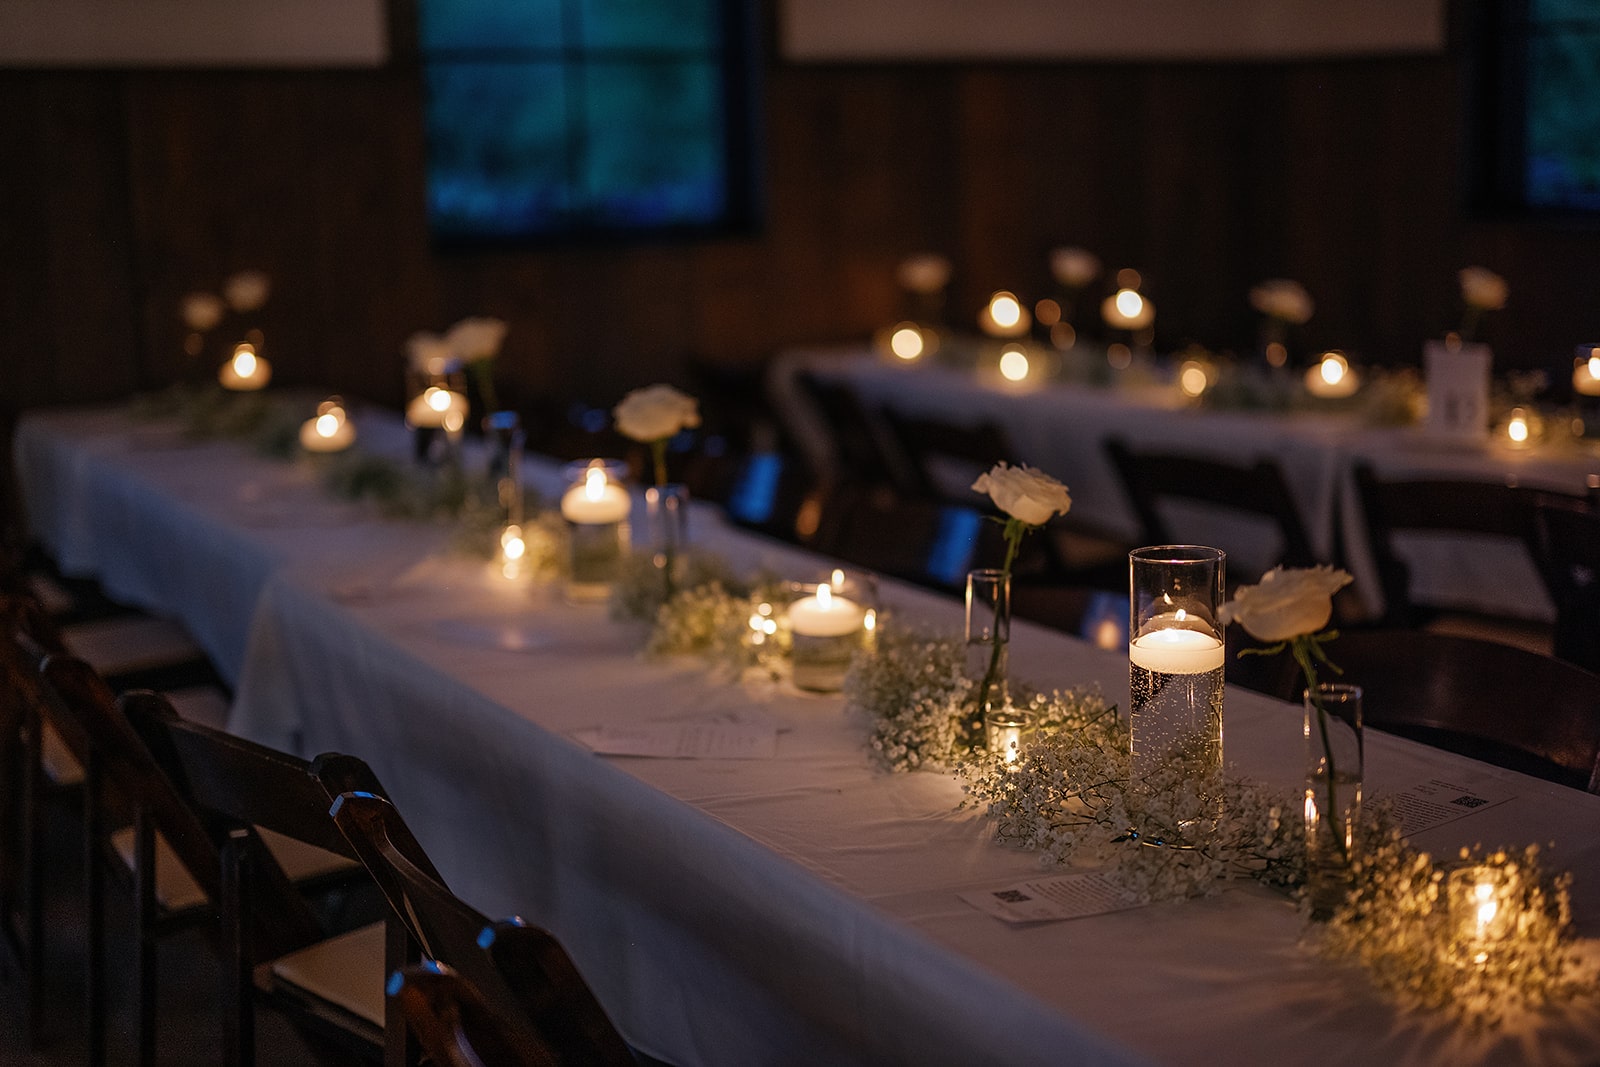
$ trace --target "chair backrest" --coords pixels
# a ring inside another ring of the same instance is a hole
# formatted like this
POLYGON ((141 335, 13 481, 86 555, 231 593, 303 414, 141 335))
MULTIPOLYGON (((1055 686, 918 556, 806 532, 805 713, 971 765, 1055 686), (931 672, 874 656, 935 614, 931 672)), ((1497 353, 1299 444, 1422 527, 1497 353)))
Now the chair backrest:
POLYGON ((1559 499, 1562 495, 1508 484, 1438 479, 1383 479, 1368 463, 1357 464, 1352 472, 1385 605, 1384 621, 1387 625, 1408 626, 1426 621, 1410 587, 1410 570, 1398 550, 1395 536, 1410 533, 1458 534, 1514 540, 1526 546, 1532 558, 1536 551, 1535 509, 1545 500, 1559 499))
POLYGON ((1275 563, 1287 566, 1310 566, 1320 562, 1283 472, 1274 460, 1264 457, 1251 464, 1236 464, 1179 452, 1135 450, 1119 438, 1109 438, 1104 445, 1141 527, 1141 539, 1147 544, 1187 543, 1195 539, 1172 527, 1162 513, 1162 502, 1172 500, 1188 501, 1223 510, 1258 516, 1274 522, 1281 542, 1275 563))
POLYGON ((1545 497, 1536 506, 1534 516, 1537 561, 1556 610, 1553 649, 1555 656, 1594 671, 1600 671, 1600 504, 1545 497))
POLYGON ((895 446, 886 426, 861 400, 849 385, 825 379, 809 372, 799 372, 794 379, 796 387, 820 418, 829 436, 835 470, 816 472, 819 479, 888 486, 903 491, 909 487, 914 477, 905 458, 894 451, 895 446))
POLYGON ((402 968, 390 977, 388 996, 398 1002, 407 1023, 429 1061, 439 1067, 555 1067, 561 1062, 547 1044, 522 1019, 495 1012, 473 985, 452 968, 431 959, 402 968))
POLYGON ((975 509, 992 510, 989 501, 971 491, 972 481, 1001 461, 1014 465, 1019 463, 1010 439, 998 423, 987 420, 974 423, 963 423, 935 416, 909 414, 886 406, 881 413, 898 446, 910 462, 915 480, 912 487, 920 496, 975 509))
MULTIPOLYGON (((1600 787, 1600 676, 1563 661, 1492 641, 1412 630, 1349 630, 1326 646, 1329 658, 1344 671, 1340 679, 1364 688, 1363 713, 1365 725, 1514 770, 1596 793, 1600 787)), ((1248 658, 1262 664, 1251 686, 1299 703, 1302 683, 1289 656, 1248 658)))
MULTIPOLYGON (((253 831, 229 813, 200 809, 167 773, 127 714, 127 708, 143 709, 164 699, 153 693, 132 694, 119 701, 95 671, 82 661, 64 654, 47 655, 39 667, 52 711, 68 744, 87 744, 77 755, 94 766, 162 837, 211 902, 220 907, 225 895, 223 883, 223 847, 242 829, 247 831, 244 843, 252 870, 260 873, 259 884, 250 885, 252 903, 242 932, 248 953, 254 959, 269 959, 318 941, 325 935, 313 911, 295 891, 280 866, 253 831)), ((269 822, 282 820, 263 810, 269 822)))
POLYGON ((524 1016, 564 1064, 633 1065, 634 1058, 564 950, 548 933, 515 920, 495 923, 451 893, 402 819, 387 800, 359 790, 338 794, 330 811, 387 898, 393 911, 428 957, 455 969, 469 980, 495 1012, 514 1017, 524 1016))

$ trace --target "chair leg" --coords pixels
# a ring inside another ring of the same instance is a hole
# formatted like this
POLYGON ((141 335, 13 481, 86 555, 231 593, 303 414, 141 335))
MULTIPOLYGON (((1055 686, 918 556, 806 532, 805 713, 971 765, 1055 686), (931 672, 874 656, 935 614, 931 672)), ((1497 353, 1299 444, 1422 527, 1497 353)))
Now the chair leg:
POLYGON ((106 1058, 105 948, 103 866, 100 854, 103 826, 103 792, 96 760, 92 751, 85 762, 83 790, 84 858, 87 958, 85 973, 85 998, 89 1063, 94 1067, 102 1067, 106 1058))
POLYGON ((246 896, 250 882, 249 831, 242 827, 230 831, 222 853, 221 908, 224 975, 222 1014, 224 1063, 234 1067, 252 1067, 254 1060, 254 991, 247 919, 250 904, 246 896))
MULTIPOLYGON (((421 1058, 421 1047, 412 1039, 397 999, 393 996, 385 996, 385 1024, 384 1067, 417 1067, 421 1058)), ((409 935, 403 924, 391 916, 386 922, 385 959, 385 976, 386 992, 390 979, 403 967, 420 960, 420 948, 409 935)))
POLYGON ((137 1062, 143 1067, 154 1067, 156 1061, 159 996, 158 945, 157 923, 159 910, 156 894, 156 834, 152 821, 141 811, 136 814, 134 907, 136 934, 136 1036, 137 1062))
POLYGON ((35 716, 27 727, 25 749, 23 754, 21 808, 17 859, 20 871, 21 935, 20 956, 25 1003, 25 1022, 29 1047, 39 1048, 43 1037, 44 914, 43 905, 43 856, 44 832, 42 742, 39 720, 35 716))

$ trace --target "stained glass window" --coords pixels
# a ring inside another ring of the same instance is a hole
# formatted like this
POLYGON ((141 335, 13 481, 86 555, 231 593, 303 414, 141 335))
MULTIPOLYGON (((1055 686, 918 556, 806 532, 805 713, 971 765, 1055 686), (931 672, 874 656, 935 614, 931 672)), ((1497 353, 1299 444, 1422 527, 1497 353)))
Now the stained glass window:
POLYGON ((1547 208, 1600 209, 1600 6, 1593 0, 1529 0, 1526 68, 1525 183, 1526 197, 1530 205, 1547 208))
POLYGON ((428 216, 438 239, 495 240, 580 235, 725 231, 749 226, 754 214, 752 149, 753 61, 748 5, 740 0, 417 0, 418 36, 426 97, 428 216))

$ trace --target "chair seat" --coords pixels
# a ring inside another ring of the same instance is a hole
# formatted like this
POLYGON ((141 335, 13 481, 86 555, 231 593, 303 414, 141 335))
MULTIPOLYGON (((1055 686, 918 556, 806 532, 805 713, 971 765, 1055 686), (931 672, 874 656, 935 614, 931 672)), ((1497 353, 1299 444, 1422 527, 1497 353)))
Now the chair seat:
POLYGON ((230 704, 228 696, 222 689, 212 685, 195 685, 166 690, 163 694, 182 718, 219 730, 225 730, 230 704))
POLYGON ((177 623, 147 615, 135 614, 119 616, 74 624, 63 629, 62 640, 71 654, 84 660, 103 676, 123 675, 203 659, 205 655, 185 630, 177 623))
POLYGON ((274 982, 284 983, 300 993, 329 1003, 380 1028, 384 1025, 385 999, 385 923, 379 922, 325 940, 278 958, 262 968, 274 982))
MULTIPOLYGON (((359 869, 359 864, 353 860, 265 829, 259 829, 262 841, 284 869, 284 873, 294 882, 309 881, 359 869)), ((206 904, 206 897, 164 838, 158 834, 156 840, 156 898, 161 907, 170 911, 180 911, 206 904)), ((134 867, 135 831, 130 825, 115 832, 111 836, 112 847, 130 870, 134 867)))
POLYGON ((81 764, 73 754, 54 726, 48 722, 44 722, 40 744, 40 767, 46 779, 57 787, 76 787, 84 782, 84 772, 81 764))

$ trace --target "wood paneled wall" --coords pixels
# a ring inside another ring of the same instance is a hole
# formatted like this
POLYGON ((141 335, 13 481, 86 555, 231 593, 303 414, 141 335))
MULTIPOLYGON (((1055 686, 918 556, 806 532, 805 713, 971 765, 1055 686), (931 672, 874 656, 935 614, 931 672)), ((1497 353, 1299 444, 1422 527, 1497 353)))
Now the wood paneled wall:
POLYGON ((497 314, 512 323, 501 366, 502 392, 515 403, 554 393, 608 405, 628 386, 684 378, 687 359, 750 364, 791 343, 861 340, 895 313, 894 265, 906 252, 946 251, 958 265, 950 306, 966 322, 994 286, 1041 293, 1050 246, 1074 242, 1142 272, 1158 312, 1159 343, 1246 346, 1254 333, 1246 289, 1272 275, 1300 279, 1319 301, 1306 343, 1344 346, 1369 359, 1403 363, 1458 320, 1456 269, 1480 261, 1509 277, 1513 302, 1487 329, 1501 366, 1557 365, 1576 342, 1600 338, 1594 290, 1600 233, 1472 222, 1464 213, 1460 65, 1445 56, 1352 61, 1221 65, 767 65, 762 114, 766 223, 758 236, 720 240, 465 253, 430 250, 423 215, 423 146, 416 76, 402 67, 362 72, 0 72, 0 350, 7 373, 0 408, 108 398, 170 379, 182 366, 178 297, 244 266, 268 270, 276 286, 263 320, 280 378, 398 404, 403 338, 469 314, 497 314))

